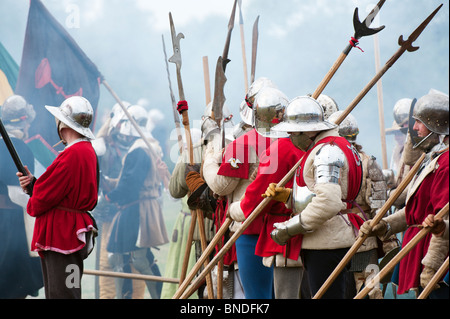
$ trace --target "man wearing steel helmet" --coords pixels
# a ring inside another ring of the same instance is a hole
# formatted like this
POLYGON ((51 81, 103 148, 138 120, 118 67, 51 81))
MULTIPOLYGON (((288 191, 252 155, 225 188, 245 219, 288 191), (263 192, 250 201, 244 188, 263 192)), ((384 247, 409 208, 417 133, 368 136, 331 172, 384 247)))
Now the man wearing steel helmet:
POLYGON ((96 206, 98 187, 98 168, 96 154, 89 140, 95 138, 89 127, 93 117, 93 110, 88 100, 82 97, 74 96, 65 100, 60 107, 46 106, 47 110, 56 117, 57 133, 66 147, 38 179, 34 178, 29 171, 27 177, 18 171, 17 175, 24 192, 29 184, 33 185, 33 192, 28 202, 27 213, 36 218, 31 250, 39 252, 41 259, 46 298, 81 299, 81 277, 83 273, 83 261, 93 249, 93 238, 97 231, 95 222, 89 212, 96 206))
MULTIPOLYGON (((40 261, 36 253, 30 253, 30 240, 32 236, 32 228, 33 218, 24 212, 29 198, 21 190, 16 175, 16 167, 12 158, 6 155, 8 151, 6 145, 0 136, 0 240, 1 244, 0 249, 0 299, 7 299, 24 298, 28 295, 35 295, 43 285, 40 261)), ((23 164, 28 166, 31 172, 35 172, 35 159, 31 150, 24 142, 28 134, 28 128, 34 119, 35 113, 33 108, 22 96, 12 95, 6 99, 0 109, 1 119, 23 164)))
MULTIPOLYGON (((322 107, 317 101, 307 96, 300 96, 290 101, 282 122, 272 129, 288 133, 293 144, 305 152, 298 170, 294 179, 293 188, 278 187, 274 184, 270 184, 263 196, 271 196, 273 200, 284 202, 287 206, 292 208, 295 216, 285 222, 275 224, 271 235, 273 240, 282 246, 292 237, 299 235, 303 238, 300 252, 308 278, 312 295, 316 293, 354 242, 355 238, 354 228, 358 226, 359 220, 355 214, 345 214, 339 213, 351 207, 351 203, 356 197, 360 188, 362 174, 361 161, 357 152, 351 144, 344 138, 339 136, 336 125, 325 120, 322 107)), ((338 277, 326 292, 322 298, 341 299, 345 297, 347 268, 338 277)))
MULTIPOLYGON (((166 167, 160 167, 161 156, 159 144, 151 137, 151 133, 145 129, 148 115, 147 111, 140 105, 133 105, 128 108, 128 111, 144 134, 151 147, 149 148, 129 119, 123 117, 119 132, 123 143, 129 143, 130 147, 123 159, 123 166, 119 175, 116 187, 104 194, 106 200, 117 205, 118 210, 112 222, 110 235, 107 246, 107 251, 111 253, 110 258, 110 263, 114 270, 123 272, 127 259, 140 274, 151 275, 160 275, 151 248, 168 243, 168 238, 160 203, 162 174, 166 172, 166 167)), ((146 285, 152 299, 160 299, 162 283, 147 281, 146 285)), ((123 282, 122 278, 116 278, 116 298, 123 298, 132 293, 123 293, 123 282)))
MULTIPOLYGON (((283 113, 288 101, 287 97, 280 91, 272 86, 261 86, 268 79, 262 78, 255 81, 250 88, 246 99, 248 103, 246 107, 250 112, 240 112, 241 118, 245 123, 251 123, 254 128, 241 135, 226 147, 224 151, 214 152, 213 148, 208 148, 205 153, 205 159, 203 170, 205 179, 213 191, 218 195, 227 198, 228 214, 233 220, 230 231, 235 231, 246 218, 240 208, 240 201, 247 188, 256 176, 261 157, 272 141, 270 128, 278 119, 279 115, 283 113), (258 87, 258 92, 252 93, 255 87, 258 87)), ((237 264, 242 282, 246 299, 272 299, 273 267, 263 267, 262 257, 255 254, 255 249, 259 234, 263 225, 262 216, 252 222, 235 243, 237 264)))
MULTIPOLYGON (((414 124, 413 128, 417 133, 417 137, 414 141, 414 147, 422 149, 426 154, 425 159, 409 186, 406 199, 406 206, 394 214, 384 218, 372 228, 369 220, 363 224, 360 231, 365 234, 386 237, 396 233, 405 231, 403 238, 402 246, 407 245, 420 229, 411 225, 421 225, 428 214, 435 214, 449 202, 449 168, 448 145, 449 126, 448 122, 449 108, 449 96, 441 93, 432 92, 419 99, 414 107, 413 114, 414 124)), ((429 282, 448 254, 448 240, 433 236, 429 233, 401 260, 395 273, 399 276, 392 281, 398 282, 398 294, 403 294, 412 289, 418 288, 419 290, 429 282)), ((431 292, 429 298, 448 298, 448 286, 431 292)))
MULTIPOLYGON (((348 114, 344 120, 339 125, 339 134, 353 144, 361 157, 363 175, 360 192, 354 202, 351 212, 356 213, 361 219, 365 221, 374 217, 376 213, 385 203, 387 196, 387 185, 381 168, 378 164, 375 157, 368 154, 364 151, 362 145, 357 143, 357 137, 359 133, 359 129, 357 120, 352 114, 348 114)), ((382 251, 388 252, 399 245, 395 236, 382 243, 374 237, 368 238, 358 250, 351 260, 349 283, 351 289, 349 289, 348 295, 351 299, 360 291, 371 272, 373 266, 378 266, 378 258, 383 257, 377 254, 382 251)), ((380 287, 376 286, 369 294, 369 299, 382 299, 383 297, 380 287)), ((329 121, 333 123, 340 117, 343 111, 339 111, 334 113, 329 117, 329 121)))

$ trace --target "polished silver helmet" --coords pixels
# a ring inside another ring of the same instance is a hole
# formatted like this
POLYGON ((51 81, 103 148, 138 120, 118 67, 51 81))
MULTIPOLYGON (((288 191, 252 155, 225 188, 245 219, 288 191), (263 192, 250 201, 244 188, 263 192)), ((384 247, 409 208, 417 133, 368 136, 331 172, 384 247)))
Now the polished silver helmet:
MULTIPOLYGON (((110 131, 115 128, 116 128, 120 121, 124 119, 126 116, 123 110, 121 105, 119 103, 115 103, 113 107, 110 114, 110 118, 109 129, 110 131)), ((126 101, 121 101, 122 105, 128 110, 128 109, 131 105, 132 104, 126 101)))
MULTIPOLYGON (((245 100, 248 106, 248 107, 252 108, 254 103, 254 100, 257 94, 262 87, 266 87, 266 86, 274 88, 278 87, 269 79, 265 77, 261 77, 261 78, 256 79, 250 86, 246 95, 245 100)), ((252 125, 254 124, 252 123, 246 123, 252 125)))
POLYGON ((284 113, 289 102, 287 96, 279 90, 275 88, 266 86, 262 88, 255 97, 253 110, 254 112, 255 128, 259 134, 265 137, 277 138, 278 137, 287 137, 286 133, 278 131, 273 131, 270 129, 282 121, 284 113))
MULTIPOLYGON (((348 114, 345 118, 339 125, 339 135, 345 138, 351 143, 357 142, 356 141, 357 135, 359 134, 359 130, 357 121, 355 117, 351 114, 348 114)), ((328 118, 328 121, 332 123, 336 123, 337 119, 340 117, 343 112, 344 111, 338 111, 334 113, 328 118)))
POLYGON ((254 113, 252 108, 248 106, 247 102, 245 100, 241 102, 240 107, 240 115, 243 122, 248 125, 254 126, 254 113))
POLYGON ((338 111, 339 109, 337 104, 335 100, 327 95, 321 93, 317 99, 317 102, 323 107, 324 115, 324 119, 327 120, 329 119, 330 115, 338 111))
POLYGON ((72 129, 84 136, 90 139, 96 139, 89 127, 92 121, 94 113, 92 107, 90 103, 86 98, 79 96, 73 96, 61 102, 63 103, 58 107, 50 106, 46 105, 45 108, 57 119, 65 124, 72 129))
POLYGON ((23 96, 17 95, 12 95, 5 100, 1 109, 1 116, 5 126, 11 126, 23 128, 24 127, 35 119, 36 114, 32 105, 27 102, 23 96))
POLYGON ((395 122, 401 127, 407 126, 409 119, 409 113, 413 99, 407 98, 403 98, 396 102, 394 106, 393 113, 395 122))
MULTIPOLYGON (((151 136, 150 132, 148 131, 146 127, 148 119, 148 114, 144 107, 137 105, 132 105, 127 108, 128 112, 134 120, 144 135, 144 136, 149 137, 151 136)), ((124 113, 124 117, 121 119, 119 133, 126 136, 141 137, 141 136, 128 117, 124 113)))
POLYGON ((431 132, 441 135, 449 135, 449 99, 448 95, 436 93, 431 93, 419 98, 414 108, 412 117, 417 120, 421 121, 431 132))
POLYGON ((282 122, 271 129, 275 131, 290 132, 312 132, 329 130, 338 126, 324 119, 323 108, 316 100, 308 96, 299 96, 290 101, 286 109, 282 122))
POLYGON ((410 110, 414 99, 406 98, 402 98, 395 103, 393 110, 394 121, 391 128, 386 129, 386 134, 395 134, 396 132, 400 132, 406 134, 408 130, 409 117, 410 110))

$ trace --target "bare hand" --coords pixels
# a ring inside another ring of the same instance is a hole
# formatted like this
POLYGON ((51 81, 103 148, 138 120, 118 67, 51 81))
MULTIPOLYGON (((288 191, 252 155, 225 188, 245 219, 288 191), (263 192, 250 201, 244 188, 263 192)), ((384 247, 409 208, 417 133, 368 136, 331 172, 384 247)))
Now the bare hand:
POLYGON ((29 170, 27 166, 24 166, 25 169, 27 174, 26 176, 21 173, 22 172, 17 172, 16 175, 18 177, 20 185, 23 191, 26 193, 28 192, 27 188, 30 184, 34 177, 33 176, 29 170))

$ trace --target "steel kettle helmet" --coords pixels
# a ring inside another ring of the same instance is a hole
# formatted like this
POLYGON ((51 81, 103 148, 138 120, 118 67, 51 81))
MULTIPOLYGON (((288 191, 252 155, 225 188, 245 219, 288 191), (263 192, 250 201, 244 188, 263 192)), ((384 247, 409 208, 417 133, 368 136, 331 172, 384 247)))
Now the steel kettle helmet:
POLYGON ((324 119, 324 114, 322 106, 314 99, 308 96, 299 96, 290 101, 286 109, 282 122, 272 128, 274 131, 291 132, 312 132, 329 130, 337 127, 337 124, 331 123, 324 119))
MULTIPOLYGON (((345 118, 339 125, 339 135, 345 138, 351 143, 352 143, 356 142, 357 136, 359 132, 358 124, 356 119, 352 114, 348 114, 345 118)), ((335 123, 340 116, 343 112, 344 111, 338 111, 332 114, 331 114, 329 118, 328 117, 328 122, 335 123)))
POLYGON ((271 129, 282 121, 285 111, 289 101, 286 95, 278 89, 271 87, 263 87, 258 93, 255 98, 253 107, 255 128, 259 134, 265 137, 275 138, 280 137, 287 137, 286 133, 278 131, 274 131, 271 129))
POLYGON ((72 96, 63 101, 59 107, 50 106, 46 105, 45 107, 54 117, 62 122, 75 131, 86 137, 90 139, 96 139, 89 127, 93 119, 94 112, 92 107, 90 103, 86 98, 79 96, 72 96))
POLYGON ((449 135, 449 99, 448 95, 433 92, 428 94, 424 96, 419 99, 414 107, 413 113, 412 117, 417 120, 421 121, 431 132, 441 135, 449 135))
POLYGON ((1 115, 2 119, 6 125, 10 125, 18 127, 24 127, 27 123, 31 123, 35 118, 36 114, 32 105, 27 102, 23 96, 17 95, 12 95, 6 99, 1 107, 1 115))

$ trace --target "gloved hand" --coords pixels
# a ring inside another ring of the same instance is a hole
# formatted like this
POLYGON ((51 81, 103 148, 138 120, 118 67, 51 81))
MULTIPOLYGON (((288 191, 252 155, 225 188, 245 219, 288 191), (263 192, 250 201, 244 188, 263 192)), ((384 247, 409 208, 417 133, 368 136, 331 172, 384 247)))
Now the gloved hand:
POLYGON ((381 237, 385 235, 388 229, 388 224, 385 220, 381 219, 378 223, 377 225, 376 225, 372 228, 370 224, 373 220, 368 220, 364 222, 361 226, 359 230, 359 236, 362 237, 365 235, 372 236, 376 236, 381 237))
POLYGON ((290 195, 292 190, 289 188, 281 187, 277 187, 277 183, 270 183, 265 193, 260 196, 265 197, 263 198, 272 197, 272 201, 273 200, 281 202, 286 203, 290 195))
MULTIPOLYGON (((435 274, 436 272, 435 270, 429 267, 425 266, 420 275, 420 283, 423 288, 424 288, 428 285, 435 274)), ((435 285, 434 285, 433 289, 437 289, 441 287, 437 284, 435 285)))
POLYGON ((287 230, 286 222, 281 222, 283 223, 275 223, 272 225, 276 228, 271 232, 271 237, 277 244, 281 245, 285 245, 287 242, 291 237, 288 233, 288 228, 287 230))
POLYGON ((446 226, 442 218, 435 218, 435 215, 431 214, 429 214, 425 219, 422 224, 423 227, 431 227, 431 233, 432 233, 437 236, 440 237, 442 236, 445 230, 446 226))
POLYGON ((199 164, 195 164, 191 165, 189 163, 185 165, 185 179, 190 172, 195 172, 199 173, 200 171, 200 166, 199 164))
POLYGON ((204 179, 200 176, 200 174, 197 170, 197 166, 199 171, 199 165, 192 165, 187 164, 186 166, 185 173, 185 178, 187 186, 191 193, 195 191, 198 187, 205 183, 204 179))

